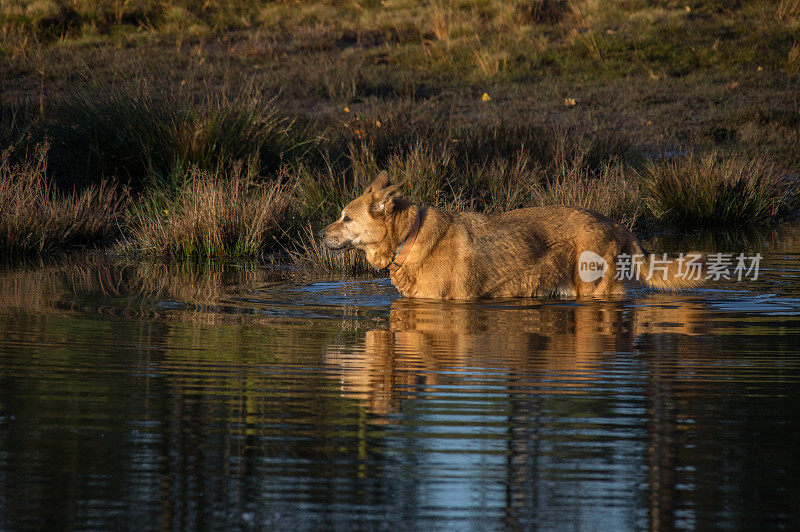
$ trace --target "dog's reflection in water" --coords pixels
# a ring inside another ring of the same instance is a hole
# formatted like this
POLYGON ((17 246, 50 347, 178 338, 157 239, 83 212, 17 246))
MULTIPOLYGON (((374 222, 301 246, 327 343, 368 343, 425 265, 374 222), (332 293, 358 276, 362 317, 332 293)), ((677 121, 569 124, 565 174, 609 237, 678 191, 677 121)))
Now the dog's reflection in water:
POLYGON ((512 301, 495 303, 434 302, 400 298, 392 303, 387 327, 366 331, 363 347, 332 346, 325 351, 326 360, 341 382, 343 393, 364 403, 370 412, 381 415, 399 411, 401 397, 425 393, 447 384, 468 384, 464 379, 473 377, 475 386, 469 391, 480 391, 481 382, 488 387, 505 386, 549 393, 581 393, 588 379, 595 379, 609 359, 620 353, 642 352, 659 348, 659 343, 668 343, 662 347, 680 351, 680 336, 703 333, 704 311, 701 303, 683 301, 677 294, 655 294, 630 304, 619 301, 590 301, 568 304, 512 301))

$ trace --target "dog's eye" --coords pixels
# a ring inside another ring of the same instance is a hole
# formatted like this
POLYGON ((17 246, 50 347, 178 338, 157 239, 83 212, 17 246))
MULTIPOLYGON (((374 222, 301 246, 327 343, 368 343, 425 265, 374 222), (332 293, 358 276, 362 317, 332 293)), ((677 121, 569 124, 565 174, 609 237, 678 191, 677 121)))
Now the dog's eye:
POLYGON ((345 215, 342 220, 345 224, 346 223, 352 220, 351 219, 349 216, 345 215))

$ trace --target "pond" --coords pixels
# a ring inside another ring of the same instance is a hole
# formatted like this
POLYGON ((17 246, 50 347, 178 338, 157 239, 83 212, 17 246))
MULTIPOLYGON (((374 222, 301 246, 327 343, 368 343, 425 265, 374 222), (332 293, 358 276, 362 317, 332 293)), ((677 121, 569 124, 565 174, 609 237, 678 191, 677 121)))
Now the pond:
POLYGON ((0 530, 46 529, 480 529, 523 528, 608 530, 694 528, 797 529, 800 524, 800 260, 800 224, 777 229, 750 247, 763 255, 758 280, 712 282, 697 290, 665 294, 633 287, 626 296, 603 300, 509 300, 466 303, 415 301, 399 298, 387 279, 316 279, 293 272, 233 263, 204 268, 174 266, 89 255, 4 268, 0 274, 0 530))

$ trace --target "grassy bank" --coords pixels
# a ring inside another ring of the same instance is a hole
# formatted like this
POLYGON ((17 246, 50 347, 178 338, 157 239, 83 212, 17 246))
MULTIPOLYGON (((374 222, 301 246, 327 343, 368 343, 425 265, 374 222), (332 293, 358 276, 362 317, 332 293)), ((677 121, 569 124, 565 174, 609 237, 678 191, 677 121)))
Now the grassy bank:
POLYGON ((175 178, 129 193, 110 179, 67 193, 56 189, 46 170, 47 151, 41 148, 32 159, 12 164, 7 152, 0 167, 1 242, 7 256, 47 251, 120 241, 128 251, 182 260, 208 260, 220 257, 257 257, 267 252, 281 251, 298 267, 357 273, 369 269, 361 253, 337 254, 324 250, 314 238, 315 231, 337 217, 342 205, 361 192, 380 167, 387 170, 413 200, 456 211, 471 210, 494 212, 537 205, 572 205, 594 209, 635 229, 673 226, 683 230, 710 227, 765 226, 795 209, 797 183, 761 159, 727 158, 716 153, 692 154, 656 161, 637 158, 617 140, 601 142, 604 150, 598 150, 598 135, 582 135, 578 141, 574 131, 539 131, 538 146, 521 143, 517 151, 505 151, 484 131, 458 134, 467 147, 432 136, 419 138, 411 147, 399 147, 382 154, 373 142, 347 145, 348 151, 333 158, 341 143, 316 140, 318 147, 295 160, 282 161, 274 173, 259 173, 259 163, 233 162, 212 172, 193 166, 175 178))
POLYGON ((356 271, 364 266, 359 258, 330 256, 310 237, 384 168, 414 200, 456 210, 500 211, 532 205, 567 204, 594 208, 639 230, 670 225, 686 228, 767 224, 795 209, 796 188, 790 177, 800 171, 800 4, 794 1, 684 2, 632 0, 601 2, 579 0, 403 2, 156 2, 36 2, 13 0, 0 7, 0 148, 4 154, 3 200, 21 214, 37 203, 37 216, 3 215, 7 255, 109 241, 114 236, 136 252, 194 260, 220 256, 255 256, 268 251, 288 251, 299 265, 356 271), (46 238, 68 203, 83 205, 86 229, 59 229, 46 238), (23 187, 19 176, 38 176, 23 187), (51 146, 45 155, 35 151, 46 143, 51 146), (22 199, 36 190, 37 200, 22 199))

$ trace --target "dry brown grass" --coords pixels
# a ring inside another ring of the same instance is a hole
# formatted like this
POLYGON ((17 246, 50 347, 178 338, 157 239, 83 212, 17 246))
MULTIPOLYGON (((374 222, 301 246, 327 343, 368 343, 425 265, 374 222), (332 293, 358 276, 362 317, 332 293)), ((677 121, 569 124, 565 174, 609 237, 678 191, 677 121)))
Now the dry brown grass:
POLYGON ((516 6, 517 15, 525 22, 533 24, 554 23, 559 22, 573 14, 574 9, 573 5, 575 2, 571 0, 530 0, 523 2, 518 2, 516 6))
POLYGON ((781 0, 777 2, 776 11, 776 17, 781 21, 785 21, 792 20, 800 16, 800 0, 781 0))
POLYGON ((246 159, 258 164, 260 173, 275 172, 283 159, 297 147, 293 139, 292 121, 281 116, 273 102, 266 99, 258 87, 248 84, 228 89, 223 84, 197 95, 183 85, 176 86, 139 76, 140 72, 134 71, 129 73, 117 72, 114 83, 104 84, 91 77, 78 81, 61 102, 56 119, 46 132, 53 145, 53 154, 62 171, 76 178, 86 172, 88 180, 97 175, 115 175, 137 190, 159 184, 168 184, 192 166, 211 172, 220 170, 229 171, 235 162, 246 159))
POLYGON ((795 42, 790 50, 789 50, 787 58, 787 66, 790 73, 800 73, 800 42, 795 42))
POLYGON ((481 43, 473 52, 477 69, 478 79, 491 79, 497 77, 506 70, 508 62, 508 53, 504 48, 503 43, 498 39, 494 39, 485 44, 481 43))
POLYGON ((133 209, 129 225, 134 247, 146 253, 181 259, 222 257, 227 256, 257 256, 278 231, 278 223, 289 205, 293 191, 278 180, 271 184, 255 183, 253 174, 239 162, 229 174, 214 174, 193 168, 189 172, 185 184, 177 193, 165 192, 153 194, 133 209))
POLYGON ((118 230, 117 220, 127 202, 128 196, 107 180, 83 190, 61 193, 47 176, 47 145, 41 145, 33 157, 16 164, 10 162, 10 151, 6 151, 0 158, 0 250, 7 256, 47 252, 76 245, 96 244, 112 236, 118 230))
POLYGON ((620 222, 629 227, 633 227, 639 217, 642 199, 638 176, 622 163, 612 162, 607 163, 597 172, 590 172, 577 161, 563 167, 546 182, 541 182, 533 188, 533 203, 540 205, 564 205, 591 209, 620 222))
POLYGON ((754 226, 767 224, 790 207, 798 187, 787 181, 774 165, 761 158, 745 158, 730 156, 723 156, 716 152, 711 152, 704 155, 692 155, 679 159, 647 165, 643 171, 649 209, 656 216, 673 223, 692 226, 734 226, 739 223, 754 226))

